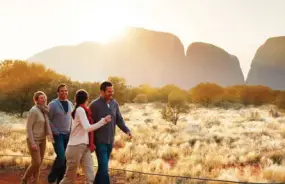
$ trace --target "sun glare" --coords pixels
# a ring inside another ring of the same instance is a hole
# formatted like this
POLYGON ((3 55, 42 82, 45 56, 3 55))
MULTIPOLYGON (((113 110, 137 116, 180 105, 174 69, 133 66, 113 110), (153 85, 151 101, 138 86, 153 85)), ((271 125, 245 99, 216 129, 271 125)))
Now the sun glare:
POLYGON ((125 26, 117 25, 105 25, 98 27, 98 28, 95 32, 96 35, 94 39, 102 44, 108 44, 110 42, 120 38, 123 34, 125 29, 125 26))
POLYGON ((87 12, 82 12, 79 19, 81 27, 79 28, 80 30, 81 37, 86 40, 90 40, 98 42, 102 44, 106 44, 123 36, 125 29, 130 21, 131 17, 128 15, 127 11, 122 11, 116 6, 124 6, 119 3, 115 5, 111 6, 107 3, 102 2, 97 5, 95 10, 91 10, 87 12))

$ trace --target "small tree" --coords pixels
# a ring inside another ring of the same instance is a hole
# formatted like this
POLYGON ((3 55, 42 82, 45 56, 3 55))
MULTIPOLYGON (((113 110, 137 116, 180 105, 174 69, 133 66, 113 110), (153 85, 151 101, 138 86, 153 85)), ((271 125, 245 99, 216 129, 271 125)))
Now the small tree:
POLYGON ((62 79, 66 78, 47 68, 43 65, 35 63, 30 63, 26 61, 18 60, 13 61, 11 60, 7 60, 0 63, 0 86, 1 90, 0 99, 0 110, 5 112, 12 113, 18 113, 22 117, 24 112, 29 110, 33 104, 33 100, 32 98, 35 91, 41 90, 45 92, 50 99, 49 93, 50 94, 52 89, 50 88, 51 84, 58 78, 62 79))
POLYGON ((190 94, 191 92, 191 100, 195 103, 199 103, 207 107, 211 104, 214 104, 219 102, 222 100, 224 93, 224 88, 214 83, 201 83, 191 89, 190 94))
POLYGON ((175 125, 176 125, 181 115, 181 114, 188 113, 189 111, 189 107, 187 103, 187 94, 185 91, 179 90, 174 90, 176 91, 172 91, 168 96, 168 101, 167 106, 163 108, 161 114, 162 114, 162 118, 173 123, 175 125))

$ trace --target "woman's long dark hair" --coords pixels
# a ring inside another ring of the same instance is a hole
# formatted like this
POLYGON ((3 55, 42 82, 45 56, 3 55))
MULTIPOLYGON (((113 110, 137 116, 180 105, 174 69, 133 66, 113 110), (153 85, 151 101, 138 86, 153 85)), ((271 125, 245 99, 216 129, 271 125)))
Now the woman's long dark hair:
POLYGON ((73 119, 75 118, 75 114, 76 110, 78 107, 86 102, 87 99, 88 101, 88 92, 83 89, 81 89, 77 91, 75 95, 75 104, 76 104, 74 109, 71 114, 73 119))

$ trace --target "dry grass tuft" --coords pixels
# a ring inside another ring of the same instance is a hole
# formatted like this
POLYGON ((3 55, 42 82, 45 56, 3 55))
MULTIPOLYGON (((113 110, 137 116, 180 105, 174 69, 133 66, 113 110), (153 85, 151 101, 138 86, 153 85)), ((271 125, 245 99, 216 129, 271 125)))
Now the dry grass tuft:
MULTIPOLYGON (((160 111, 163 104, 157 103, 149 103, 147 104, 126 104, 121 107, 122 114, 127 119, 126 123, 132 131, 133 135, 133 140, 131 140, 117 128, 117 133, 115 139, 114 148, 111 156, 110 167, 124 169, 153 173, 159 173, 173 175, 179 175, 195 177, 201 177, 235 181, 266 182, 285 182, 285 154, 284 150, 285 142, 285 117, 275 112, 273 106, 249 107, 235 107, 230 104, 223 104, 225 108, 214 107, 210 109, 200 106, 191 104, 191 112, 181 117, 181 121, 176 126, 161 119, 160 111)), ((24 127, 25 119, 21 119, 0 112, 0 154, 28 155, 24 127)), ((0 157, 0 168, 11 166, 26 167, 30 162, 30 158, 0 157)), ((164 177, 150 176, 146 177, 142 176, 141 179, 145 179, 145 183, 169 183, 169 178, 164 177)), ((136 183, 139 176, 133 173, 126 173, 125 177, 129 183, 136 183)), ((48 158, 54 158, 53 146, 48 142, 45 156, 48 158)), ((175 183, 183 183, 183 179, 177 178, 175 183)), ((93 155, 95 165, 97 165, 97 158, 93 155)), ((45 161, 43 167, 50 163, 50 161, 45 161)))

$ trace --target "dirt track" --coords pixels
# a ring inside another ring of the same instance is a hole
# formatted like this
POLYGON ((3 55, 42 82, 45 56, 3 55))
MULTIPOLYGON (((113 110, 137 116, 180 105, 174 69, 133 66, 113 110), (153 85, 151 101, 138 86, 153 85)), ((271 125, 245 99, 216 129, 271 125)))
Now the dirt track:
MULTIPOLYGON (((24 173, 24 170, 14 170, 10 169, 8 170, 1 170, 0 173, 0 184, 19 184, 22 177, 24 173)), ((40 183, 38 184, 48 184, 47 179, 47 175, 49 171, 47 170, 41 170, 40 177, 40 183)), ((80 184, 84 184, 84 176, 78 176, 78 179, 76 183, 80 184)))
MULTIPOLYGON (((19 184, 22 177, 24 173, 24 169, 21 170, 17 169, 18 170, 12 169, 1 169, 0 172, 0 184, 19 184)), ((39 184, 48 184, 47 180, 47 176, 49 172, 49 170, 45 169, 43 170, 41 170, 40 176, 40 180, 39 184)), ((112 178, 113 182, 111 183, 116 184, 121 184, 125 183, 122 179, 118 179, 122 177, 117 176, 119 177, 112 178)), ((84 176, 80 176, 78 175, 77 177, 76 184, 84 184, 84 176)))

